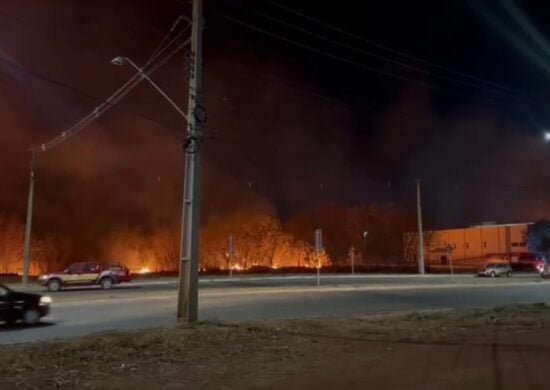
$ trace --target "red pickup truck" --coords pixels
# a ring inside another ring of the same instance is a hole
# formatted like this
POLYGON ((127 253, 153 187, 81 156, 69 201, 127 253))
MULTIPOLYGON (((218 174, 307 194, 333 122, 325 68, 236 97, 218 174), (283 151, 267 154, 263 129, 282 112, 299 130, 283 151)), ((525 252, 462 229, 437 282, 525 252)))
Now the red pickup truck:
POLYGON ((98 263, 92 262, 82 262, 73 264, 63 271, 40 275, 38 279, 38 283, 47 287, 49 291, 58 291, 65 287, 80 286, 88 286, 99 285, 103 289, 109 289, 118 284, 130 281, 130 272, 126 267, 118 263, 111 264, 105 267, 98 263))

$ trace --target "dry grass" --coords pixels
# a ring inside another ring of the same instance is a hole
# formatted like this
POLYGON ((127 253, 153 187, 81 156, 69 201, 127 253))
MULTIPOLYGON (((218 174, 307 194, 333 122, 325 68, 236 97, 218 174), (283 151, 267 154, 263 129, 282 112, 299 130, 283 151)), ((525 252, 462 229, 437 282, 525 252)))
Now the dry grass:
POLYGON ((194 388, 218 388, 229 381, 248 382, 261 379, 267 381, 279 372, 301 372, 332 351, 339 352, 344 344, 351 345, 361 340, 390 341, 410 341, 461 340, 481 332, 489 332, 493 329, 511 330, 550 327, 550 307, 543 304, 510 306, 486 310, 468 310, 350 318, 325 318, 305 320, 292 320, 231 324, 204 323, 190 328, 182 326, 123 332, 116 332, 58 341, 0 347, 0 389, 92 388, 115 389, 131 386, 135 389, 144 388, 167 388, 174 385, 190 385, 194 388))
MULTIPOLYGON (((215 324, 202 324, 192 327, 180 326, 145 330, 107 333, 65 340, 0 347, 0 376, 3 380, 0 388, 5 389, 4 385, 8 384, 18 388, 58 388, 63 387, 94 388, 102 383, 101 388, 117 383, 116 377, 152 378, 157 374, 178 371, 176 367, 185 367, 189 373, 203 367, 213 367, 214 371, 222 375, 231 371, 227 367, 227 361, 244 356, 267 354, 276 358, 282 352, 275 334, 267 331, 246 326, 215 324), (256 349, 261 344, 261 350, 256 349)), ((190 374, 190 380, 203 380, 201 378, 190 374)))
POLYGON ((491 333, 496 329, 503 330, 535 329, 546 327, 550 328, 550 306, 543 303, 538 303, 531 305, 513 305, 498 307, 489 310, 485 309, 452 310, 420 312, 396 315, 394 314, 348 318, 326 318, 269 322, 275 328, 299 334, 318 335, 328 335, 346 337, 358 337, 373 340, 396 341, 460 341, 466 336, 476 334, 491 333))

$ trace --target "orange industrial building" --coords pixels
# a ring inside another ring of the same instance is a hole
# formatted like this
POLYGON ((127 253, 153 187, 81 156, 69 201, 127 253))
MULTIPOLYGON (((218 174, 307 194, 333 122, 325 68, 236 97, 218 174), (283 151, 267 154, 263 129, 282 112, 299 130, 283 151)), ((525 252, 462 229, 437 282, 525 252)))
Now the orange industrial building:
POLYGON ((427 235, 430 238, 426 240, 425 256, 427 264, 447 264, 450 255, 453 262, 464 260, 482 260, 492 256, 506 257, 511 260, 518 254, 528 252, 525 239, 525 235, 527 228, 530 223, 516 223, 512 224, 485 224, 464 228, 441 230, 428 232, 427 235))

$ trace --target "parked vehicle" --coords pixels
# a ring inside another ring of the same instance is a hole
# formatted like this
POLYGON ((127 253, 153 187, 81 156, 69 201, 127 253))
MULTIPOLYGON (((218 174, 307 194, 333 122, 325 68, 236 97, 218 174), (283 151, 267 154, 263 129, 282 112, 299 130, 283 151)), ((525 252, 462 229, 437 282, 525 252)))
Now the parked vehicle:
POLYGON ((130 272, 128 268, 122 264, 117 262, 112 262, 107 265, 106 269, 110 270, 112 275, 115 277, 116 281, 117 284, 122 283, 130 282, 131 280, 130 272))
POLYGON ((512 277, 512 268, 509 264, 503 263, 487 263, 483 268, 478 271, 478 276, 485 276, 494 277, 503 276, 512 277))
POLYGON ((15 291, 0 283, 0 322, 4 322, 8 324, 12 324, 18 321, 22 321, 25 325, 31 325, 37 323, 43 317, 49 314, 50 310, 51 297, 35 294, 15 291))
POLYGON ((544 279, 550 279, 550 268, 548 264, 549 263, 545 263, 545 264, 542 271, 540 272, 540 276, 544 279))
POLYGON ((514 271, 523 272, 533 272, 542 273, 546 266, 546 262, 543 256, 532 253, 525 252, 525 253, 512 254, 511 259, 511 264, 514 271))
POLYGON ((65 287, 80 286, 90 286, 99 285, 103 289, 109 289, 118 284, 130 281, 130 273, 127 268, 117 263, 104 267, 98 263, 90 262, 74 263, 62 272, 57 272, 41 275, 38 279, 38 283, 47 287, 49 291, 58 291, 65 287))

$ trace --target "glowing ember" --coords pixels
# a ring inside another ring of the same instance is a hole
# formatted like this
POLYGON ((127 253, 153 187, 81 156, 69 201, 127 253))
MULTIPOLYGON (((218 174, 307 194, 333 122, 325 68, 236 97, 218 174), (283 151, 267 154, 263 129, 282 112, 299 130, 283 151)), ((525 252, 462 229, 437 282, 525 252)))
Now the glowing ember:
POLYGON ((147 267, 142 267, 138 272, 141 274, 146 274, 151 272, 151 270, 147 267))

